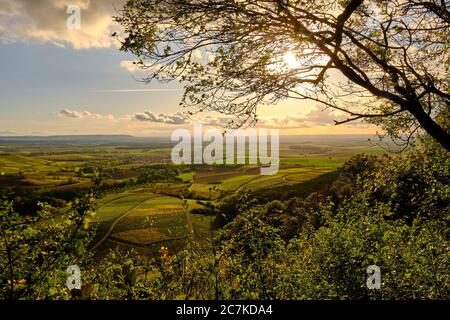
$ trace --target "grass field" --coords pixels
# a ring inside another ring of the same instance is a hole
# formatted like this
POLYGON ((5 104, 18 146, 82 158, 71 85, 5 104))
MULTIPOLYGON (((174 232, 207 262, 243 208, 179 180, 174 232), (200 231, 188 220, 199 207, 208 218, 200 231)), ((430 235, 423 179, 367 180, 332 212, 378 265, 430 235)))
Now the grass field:
MULTIPOLYGON (((278 173, 272 176, 262 176, 257 165, 207 166, 179 167, 184 171, 177 176, 182 182, 163 181, 151 185, 127 186, 123 188, 110 190, 105 196, 97 201, 98 207, 96 221, 99 228, 99 238, 103 235, 108 235, 98 250, 124 245, 146 245, 153 244, 179 248, 183 246, 187 237, 193 232, 194 239, 200 242, 209 240, 211 236, 211 216, 199 214, 189 214, 190 210, 204 208, 195 198, 186 200, 187 206, 178 198, 181 191, 186 188, 200 198, 208 199, 218 202, 223 196, 246 189, 254 191, 292 185, 309 181, 325 173, 336 170, 356 153, 379 154, 385 151, 381 148, 367 143, 367 138, 355 137, 311 137, 303 136, 280 142, 280 167, 278 173)), ((113 184, 135 180, 151 165, 169 163, 171 148, 160 144, 148 144, 141 142, 133 144, 119 143, 76 144, 72 143, 58 144, 21 144, 1 142, 0 147, 0 185, 15 186, 22 186, 34 191, 45 192, 53 191, 66 192, 90 186, 95 173, 80 170, 87 167, 108 169, 111 174, 104 180, 106 184, 113 184)))
POLYGON ((186 173, 182 173, 178 175, 178 178, 182 179, 183 182, 192 182, 195 174, 195 172, 184 172, 186 173))
POLYGON ((51 164, 51 162, 39 159, 18 154, 12 155, 0 155, 0 172, 7 173, 18 173, 22 171, 26 171, 45 172, 54 172, 59 170, 59 168, 51 164))
POLYGON ((156 195, 149 199, 141 206, 137 209, 132 212, 129 216, 136 217, 144 216, 144 217, 148 216, 152 216, 182 211, 184 210, 180 199, 173 197, 166 196, 162 195, 156 195))
POLYGON ((102 206, 98 209, 96 213, 97 217, 97 222, 102 223, 106 222, 107 223, 111 222, 140 202, 156 195, 136 194, 130 194, 124 197, 118 194, 118 198, 107 203, 102 206))
POLYGON ((99 225, 99 236, 108 231, 108 227, 120 218, 118 222, 108 236, 108 240, 103 243, 100 251, 119 243, 123 245, 146 246, 157 244, 170 246, 174 250, 182 245, 192 233, 193 239, 200 243, 207 241, 211 234, 211 217, 199 214, 188 214, 191 209, 204 207, 198 201, 190 199, 186 201, 186 207, 181 200, 170 196, 154 194, 144 188, 108 195, 97 202, 98 208, 96 215, 96 220, 99 225))
POLYGON ((253 174, 251 175, 241 175, 218 181, 221 183, 219 187, 220 190, 229 191, 237 191, 241 188, 250 183, 261 176, 257 174, 253 174))
POLYGON ((276 175, 270 176, 261 176, 258 178, 245 185, 246 189, 253 190, 274 187, 293 184, 302 182, 313 178, 324 173, 329 172, 334 170, 328 167, 313 167, 311 168, 285 169, 286 170, 281 169, 276 175))
MULTIPOLYGON (((120 217, 126 214, 114 227, 110 235, 111 239, 124 242, 145 245, 167 241, 185 239, 190 233, 185 209, 181 200, 177 198, 168 196, 148 193, 143 193, 139 190, 140 193, 124 193, 111 195, 99 200, 98 204, 100 207, 96 214, 98 223, 100 223, 100 232, 106 232, 107 226, 111 224, 120 217)), ((194 229, 194 234, 204 235, 209 234, 210 222, 204 216, 196 215, 192 219, 192 226, 194 229)), ((202 207, 196 201, 188 200, 188 209, 202 207)))
POLYGON ((309 157, 282 157, 280 161, 282 165, 283 164, 296 164, 311 167, 325 167, 336 168, 341 166, 342 162, 338 160, 334 159, 319 157, 321 156, 317 157, 307 156, 309 157))
POLYGON ((216 199, 221 195, 221 191, 228 192, 237 192, 245 188, 251 190, 276 186, 295 184, 315 177, 321 174, 335 170, 341 164, 319 160, 315 161, 304 161, 300 164, 285 166, 281 166, 277 174, 266 176, 260 175, 259 168, 255 170, 252 168, 248 170, 242 169, 234 169, 227 172, 221 169, 219 172, 209 171, 206 179, 203 172, 200 179, 194 178, 194 182, 188 189, 203 197, 216 199))

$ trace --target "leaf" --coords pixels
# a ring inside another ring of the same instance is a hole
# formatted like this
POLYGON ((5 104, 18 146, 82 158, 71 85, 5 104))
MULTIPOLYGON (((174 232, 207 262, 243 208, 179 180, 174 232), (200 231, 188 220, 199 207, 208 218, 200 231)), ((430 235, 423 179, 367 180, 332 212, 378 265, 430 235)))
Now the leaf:
POLYGON ((53 296, 57 294, 58 292, 59 291, 55 288, 53 287, 48 290, 50 291, 48 291, 50 296, 53 296))

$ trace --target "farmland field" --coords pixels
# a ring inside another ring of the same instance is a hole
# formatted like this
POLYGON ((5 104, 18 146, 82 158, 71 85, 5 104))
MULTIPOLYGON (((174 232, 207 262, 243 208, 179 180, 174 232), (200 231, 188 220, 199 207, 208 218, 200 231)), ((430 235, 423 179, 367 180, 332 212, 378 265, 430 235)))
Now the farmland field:
POLYGON ((365 137, 347 137, 330 139, 322 137, 291 138, 281 139, 279 171, 274 175, 262 176, 258 165, 246 165, 179 166, 173 174, 166 170, 170 161, 170 145, 165 141, 151 142, 141 141, 130 143, 79 143, 60 143, 54 144, 33 142, 24 144, 0 142, 0 186, 19 186, 24 190, 23 194, 31 193, 36 200, 50 193, 52 200, 56 195, 62 199, 60 205, 88 191, 95 181, 101 177, 102 191, 95 202, 97 206, 95 224, 98 229, 93 246, 99 253, 111 248, 125 246, 144 247, 156 247, 165 245, 175 250, 183 247, 189 239, 199 242, 210 241, 212 216, 205 213, 209 206, 219 203, 223 197, 246 190, 250 192, 284 186, 299 184, 335 170, 341 166, 355 153, 378 154, 384 152, 381 148, 368 143, 365 137))

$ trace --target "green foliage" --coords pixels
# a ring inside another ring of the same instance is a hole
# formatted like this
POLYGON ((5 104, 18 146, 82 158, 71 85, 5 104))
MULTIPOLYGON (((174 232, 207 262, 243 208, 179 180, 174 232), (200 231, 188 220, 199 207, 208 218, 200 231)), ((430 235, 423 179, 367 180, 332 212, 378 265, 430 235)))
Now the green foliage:
POLYGON ((396 218, 412 219, 417 216, 425 216, 441 220, 450 218, 450 153, 427 141, 423 146, 414 150, 394 157, 383 157, 373 164, 373 170, 367 170, 365 174, 361 176, 354 190, 361 190, 354 195, 374 206, 378 201, 389 205, 391 209, 391 215, 396 218))
POLYGON ((345 209, 341 209, 338 217, 330 219, 325 226, 314 232, 301 234, 298 238, 291 241, 284 256, 286 258, 283 276, 278 285, 282 295, 277 298, 320 299, 449 299, 450 277, 448 271, 449 251, 448 230, 443 222, 415 220, 411 226, 401 220, 391 221, 384 219, 390 208, 382 205, 374 209, 365 208, 357 203, 350 203, 345 209), (374 264, 381 268, 381 291, 369 291, 366 286, 367 267, 374 264))
POLYGON ((8 202, 4 202, 0 210, 0 292, 4 298, 15 299, 365 299, 449 299, 450 286, 449 169, 449 153, 430 141, 426 141, 414 150, 397 155, 377 157, 361 155, 350 160, 339 172, 326 192, 302 194, 282 200, 259 201, 245 190, 222 200, 219 204, 208 203, 208 209, 216 214, 216 229, 212 228, 208 245, 189 242, 184 250, 173 252, 163 246, 155 257, 155 248, 145 247, 136 252, 112 251, 103 259, 92 260, 86 248, 91 236, 89 224, 92 218, 92 194, 59 210, 43 204, 37 216, 22 216, 16 213, 8 202), (73 263, 83 267, 83 286, 81 290, 69 292, 65 285, 65 269, 73 263), (366 287, 367 267, 375 264, 381 268, 381 290, 371 290, 366 287))
POLYGON ((0 207, 0 293, 3 299, 67 299, 69 292, 65 286, 66 270, 69 265, 80 264, 87 258, 86 245, 92 237, 92 232, 89 225, 93 217, 93 195, 87 195, 86 197, 63 209, 56 209, 41 203, 41 209, 36 216, 22 216, 13 210, 10 203, 2 202, 0 207))
POLYGON ((182 182, 181 178, 178 177, 180 170, 176 166, 172 165, 167 165, 160 167, 154 167, 147 169, 144 173, 140 175, 138 179, 138 183, 151 183, 163 181, 175 181, 182 182))
POLYGON ((203 299, 408 299, 449 299, 450 277, 448 273, 449 251, 448 230, 442 222, 419 220, 410 225, 401 220, 391 221, 385 219, 387 207, 382 205, 367 213, 364 208, 353 202, 339 211, 338 217, 329 218, 330 208, 323 208, 322 213, 329 217, 325 225, 316 230, 306 229, 287 243, 280 238, 280 229, 274 227, 259 210, 250 210, 240 215, 227 227, 222 236, 220 250, 215 253, 192 249, 185 250, 159 265, 160 275, 151 286, 156 297, 173 299, 177 297, 203 299), (367 276, 366 268, 374 263, 381 268, 381 291, 370 291, 366 285, 367 276))
POLYGON ((294 198, 285 202, 273 201, 263 205, 240 208, 235 204, 239 202, 239 197, 232 197, 218 208, 231 219, 219 233, 211 254, 195 250, 185 250, 163 266, 171 270, 170 283, 176 283, 180 277, 190 279, 190 292, 186 292, 185 287, 173 285, 170 298, 180 295, 184 297, 235 299, 449 299, 450 285, 449 265, 450 251, 448 216, 448 154, 437 146, 426 144, 415 151, 400 155, 378 158, 363 156, 356 157, 343 168, 336 186, 356 181, 349 194, 331 195, 338 203, 312 195, 306 199, 294 198), (374 264, 381 268, 381 290, 369 290, 366 285, 368 267, 374 264), (171 264, 179 263, 188 259, 190 268, 184 268, 181 275, 171 264))

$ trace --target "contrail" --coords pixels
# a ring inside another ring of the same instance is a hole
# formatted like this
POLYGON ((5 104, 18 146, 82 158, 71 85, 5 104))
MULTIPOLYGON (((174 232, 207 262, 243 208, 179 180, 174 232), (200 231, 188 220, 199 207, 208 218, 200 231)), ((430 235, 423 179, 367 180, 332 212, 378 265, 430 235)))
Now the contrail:
POLYGON ((125 93, 144 92, 170 92, 181 91, 181 89, 113 89, 109 90, 95 90, 91 92, 102 93, 125 93))

